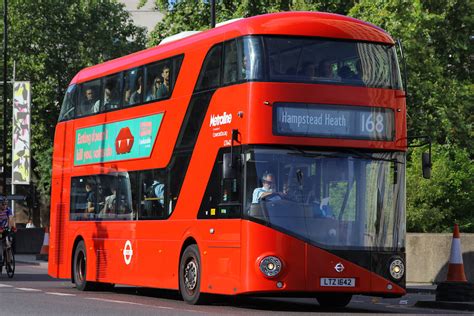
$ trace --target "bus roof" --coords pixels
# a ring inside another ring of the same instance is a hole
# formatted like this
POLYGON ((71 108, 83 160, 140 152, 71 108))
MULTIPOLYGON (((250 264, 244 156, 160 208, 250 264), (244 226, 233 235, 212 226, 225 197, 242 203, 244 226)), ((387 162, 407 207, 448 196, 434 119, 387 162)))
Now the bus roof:
POLYGON ((147 49, 83 69, 72 79, 71 84, 83 82, 149 63, 157 60, 183 53, 190 47, 194 47, 199 43, 205 41, 218 43, 236 37, 247 35, 269 35, 306 36, 364 41, 391 44, 395 43, 388 33, 375 25, 342 15, 317 12, 282 12, 262 15, 237 20, 233 22, 174 41, 147 49))

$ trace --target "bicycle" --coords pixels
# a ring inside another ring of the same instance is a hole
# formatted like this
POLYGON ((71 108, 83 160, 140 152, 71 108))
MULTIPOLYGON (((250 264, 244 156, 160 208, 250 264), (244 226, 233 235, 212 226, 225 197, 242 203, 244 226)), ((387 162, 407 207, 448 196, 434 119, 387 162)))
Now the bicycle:
POLYGON ((12 230, 8 228, 1 230, 0 231, 1 240, 3 248, 3 260, 0 264, 0 273, 1 275, 4 265, 8 277, 13 278, 15 270, 15 259, 12 246, 13 241, 12 230))

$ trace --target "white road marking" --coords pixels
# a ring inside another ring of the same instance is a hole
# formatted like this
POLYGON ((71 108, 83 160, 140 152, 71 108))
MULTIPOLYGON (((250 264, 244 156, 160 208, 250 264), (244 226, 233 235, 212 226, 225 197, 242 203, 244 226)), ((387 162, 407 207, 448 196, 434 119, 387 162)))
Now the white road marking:
POLYGON ((15 289, 23 291, 36 292, 40 292, 42 291, 38 289, 28 288, 17 288, 15 289))
POLYGON ((114 300, 110 299, 94 298, 87 298, 85 299, 100 301, 114 303, 123 304, 127 304, 143 306, 161 309, 172 310, 189 312, 194 313, 202 313, 199 311, 190 310, 184 309, 179 309, 170 307, 151 305, 138 303, 126 301, 114 300))
POLYGON ((53 295, 62 296, 77 296, 74 294, 65 293, 53 292, 46 292, 45 294, 53 295))
POLYGON ((12 285, 2 284, 0 284, 0 288, 4 287, 2 288, 7 288, 14 287, 12 285))
POLYGON ((351 300, 352 303, 364 303, 364 301, 358 300, 351 300))
POLYGON ((132 302, 126 301, 113 300, 109 299, 93 298, 86 298, 86 299, 99 301, 115 303, 123 304, 127 304, 143 306, 150 306, 144 304, 132 302))

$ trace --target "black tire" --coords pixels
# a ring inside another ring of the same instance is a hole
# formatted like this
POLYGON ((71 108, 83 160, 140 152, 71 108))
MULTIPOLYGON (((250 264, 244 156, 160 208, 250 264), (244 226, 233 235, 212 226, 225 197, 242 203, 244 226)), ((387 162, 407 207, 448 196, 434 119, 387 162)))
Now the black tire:
POLYGON ((15 259, 13 251, 11 247, 6 250, 4 255, 5 265, 5 269, 7 274, 9 278, 13 278, 15 271, 15 259))
POLYGON ((76 284, 76 288, 81 291, 89 291, 94 289, 95 283, 86 280, 87 276, 87 261, 86 250, 84 241, 80 241, 76 246, 73 258, 73 273, 74 283, 76 284))
POLYGON ((179 268, 179 286, 180 292, 184 301, 189 304, 195 305, 204 303, 204 297, 200 290, 201 272, 201 263, 199 251, 198 246, 194 244, 186 247, 186 248, 181 257, 179 268))
POLYGON ((346 306, 350 303, 352 296, 352 294, 340 293, 321 293, 316 296, 316 300, 317 299, 320 306, 325 307, 336 307, 341 308, 346 306))

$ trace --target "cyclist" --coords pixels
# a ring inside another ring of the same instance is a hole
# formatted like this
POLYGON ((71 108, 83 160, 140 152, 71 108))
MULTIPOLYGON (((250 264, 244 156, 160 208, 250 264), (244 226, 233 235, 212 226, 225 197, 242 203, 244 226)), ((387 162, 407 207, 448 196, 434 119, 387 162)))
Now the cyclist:
POLYGON ((2 240, 0 242, 0 265, 3 261, 3 238, 5 238, 5 236, 3 236, 3 231, 7 228, 15 230, 15 228, 12 210, 8 207, 6 199, 5 199, 1 202, 0 207, 0 232, 2 236, 2 240))

